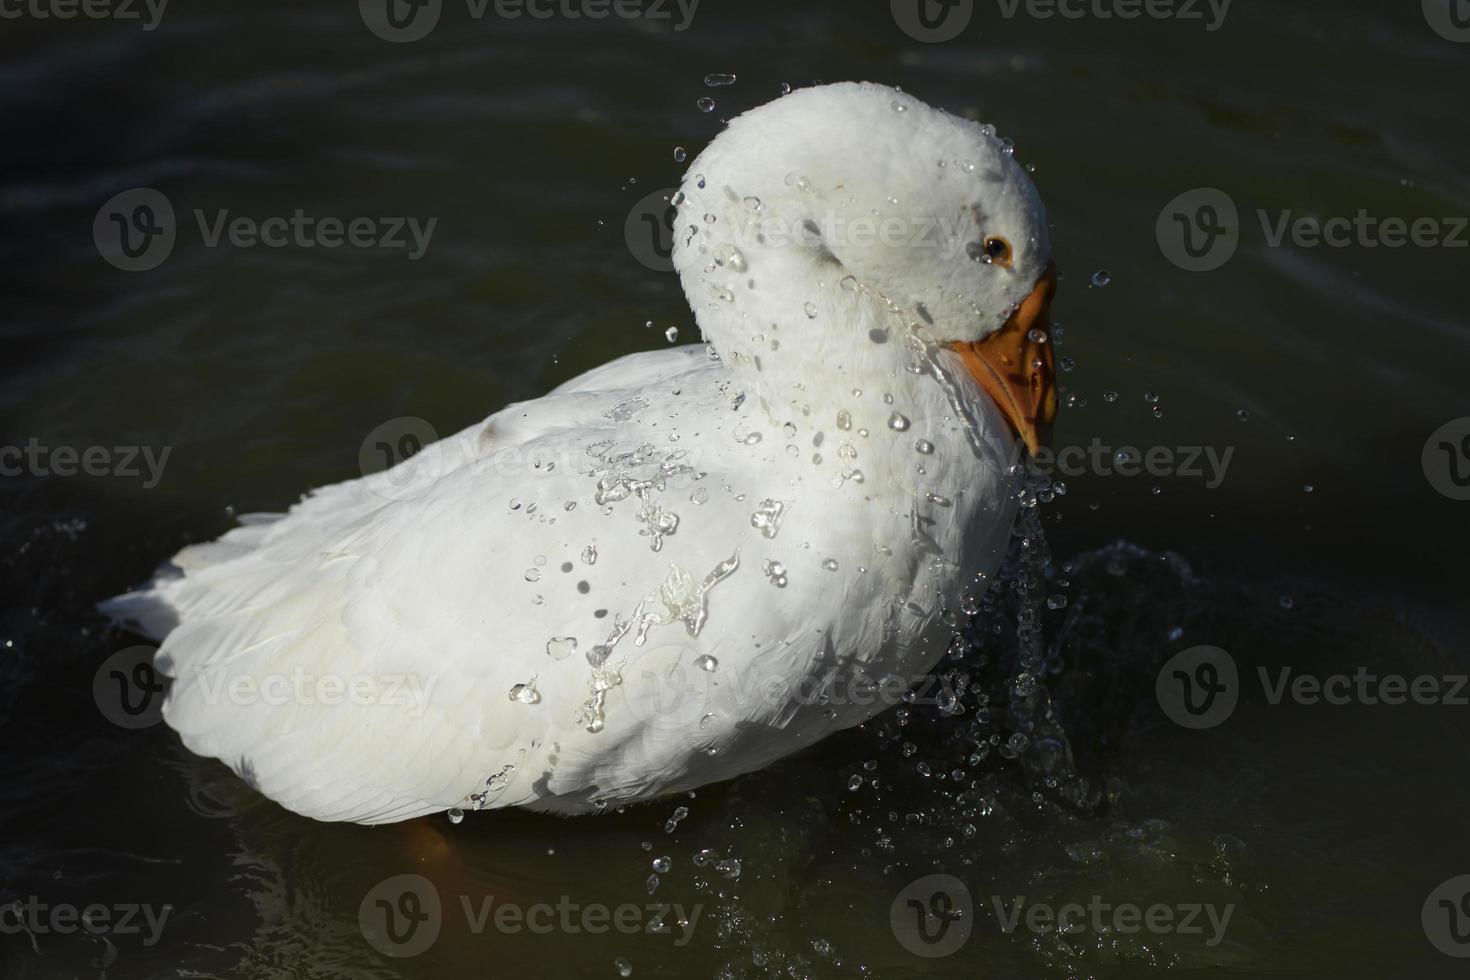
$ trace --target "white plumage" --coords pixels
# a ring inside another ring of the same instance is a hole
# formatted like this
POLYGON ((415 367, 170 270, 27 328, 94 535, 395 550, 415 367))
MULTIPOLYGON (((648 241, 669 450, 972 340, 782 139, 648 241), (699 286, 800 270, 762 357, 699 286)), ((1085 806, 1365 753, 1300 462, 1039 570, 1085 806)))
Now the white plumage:
POLYGON ((915 678, 939 660, 952 636, 945 615, 999 563, 1013 519, 1012 435, 1002 414, 944 345, 993 334, 1032 291, 1050 259, 1044 216, 1033 186, 992 132, 879 85, 842 84, 800 91, 740 117, 691 165, 677 210, 675 261, 701 329, 716 352, 683 347, 627 356, 431 446, 396 469, 317 490, 286 514, 255 517, 215 542, 183 550, 153 584, 102 607, 162 640, 157 663, 174 679, 164 716, 193 752, 218 758, 281 805, 316 819, 384 823, 448 809, 524 805, 570 814, 671 793, 753 770, 883 710, 898 687, 870 691, 853 679, 915 678), (974 245, 999 234, 1015 248, 1007 265, 978 260, 974 245), (884 222, 928 238, 884 238, 884 222))

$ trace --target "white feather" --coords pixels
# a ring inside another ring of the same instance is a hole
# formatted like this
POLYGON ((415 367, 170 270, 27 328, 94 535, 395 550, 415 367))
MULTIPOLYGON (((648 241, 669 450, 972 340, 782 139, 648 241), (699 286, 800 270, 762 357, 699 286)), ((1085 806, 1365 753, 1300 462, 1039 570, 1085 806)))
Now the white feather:
POLYGON ((931 668, 949 644, 943 613, 999 563, 1013 518, 1009 431, 991 403, 945 359, 938 341, 976 338, 998 327, 1049 258, 1041 207, 1029 182, 991 134, 880 85, 839 85, 799 92, 738 119, 692 166, 681 203, 676 262, 702 329, 723 358, 687 347, 625 357, 429 447, 396 469, 317 490, 284 515, 261 515, 210 544, 187 547, 149 587, 102 606, 163 639, 157 662, 174 679, 164 716, 193 752, 219 758, 281 805, 316 819, 378 823, 459 807, 526 805, 570 814, 683 790, 756 769, 878 712, 884 699, 853 698, 843 685, 855 675, 914 677, 931 668), (837 218, 878 212, 945 218, 952 237, 930 251, 864 244, 837 230, 837 218), (1022 243, 1014 276, 977 266, 963 250, 979 213, 1022 243), (820 243, 775 243, 749 216, 818 225, 820 243), (774 537, 761 528, 774 504, 783 508, 774 537))

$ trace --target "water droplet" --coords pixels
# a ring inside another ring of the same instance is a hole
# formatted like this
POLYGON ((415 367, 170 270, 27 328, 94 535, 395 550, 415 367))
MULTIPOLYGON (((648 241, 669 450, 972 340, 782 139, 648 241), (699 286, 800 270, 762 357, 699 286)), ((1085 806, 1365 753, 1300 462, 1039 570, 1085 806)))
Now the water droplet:
POLYGON ((1156 392, 1148 391, 1143 396, 1145 401, 1151 404, 1155 404, 1160 400, 1160 396, 1156 392))
POLYGON ((1117 401, 1119 397, 1119 393, 1111 390, 1103 393, 1104 402, 1113 403, 1117 401))
POLYGON ((539 704, 541 697, 535 688, 535 678, 523 684, 516 684, 510 689, 508 697, 511 702, 529 705, 539 704))
POLYGON ((546 652, 552 659, 561 660, 576 652, 578 643, 575 637, 568 636, 564 637, 554 637, 546 644, 546 652))
POLYGON ((695 665, 701 670, 707 672, 714 672, 718 667, 718 659, 709 655, 702 655, 695 660, 695 665))
POLYGON ((580 559, 584 565, 592 565, 596 563, 598 555, 597 548, 593 545, 588 545, 581 551, 580 559))
POLYGON ((784 502, 767 497, 760 502, 751 517, 751 525, 761 531, 762 535, 769 539, 774 539, 778 534, 786 506, 784 502))
POLYGON ((534 582, 539 580, 541 574, 539 569, 533 568, 525 570, 524 577, 527 582, 534 582))
POLYGON ((920 439, 915 443, 915 448, 918 453, 925 455, 931 455, 934 451, 934 445, 927 440, 920 439))
POLYGON ((712 255, 719 266, 727 266, 737 273, 745 273, 748 269, 748 264, 746 258, 739 248, 731 244, 726 243, 716 247, 712 255))
POLYGON ((1106 270, 1099 270, 1091 276, 1090 285, 1096 288, 1103 288, 1109 285, 1112 279, 1111 273, 1106 270))
POLYGON ((859 775, 852 775, 848 781, 847 786, 849 790, 856 790, 860 788, 863 783, 863 778, 859 775))
POLYGON ((889 428, 895 431, 906 431, 910 425, 909 419, 897 412, 893 412, 887 423, 889 428))
POLYGON ((1053 594, 1047 598, 1046 605, 1048 609, 1057 610, 1067 607, 1068 602, 1067 597, 1062 594, 1053 594))
POLYGON ((708 97, 701 97, 696 101, 697 108, 704 113, 708 113, 713 112, 716 106, 714 100, 708 97))
POLYGON ((456 807, 448 810, 447 815, 451 824, 458 825, 464 820, 464 813, 462 809, 456 807))
POLYGON ((631 976, 633 972, 633 968, 631 963, 626 957, 617 957, 614 961, 614 965, 619 975, 625 978, 631 976))
POLYGON ((850 431, 852 423, 851 414, 845 409, 837 411, 836 420, 837 429, 844 431, 850 431))
POLYGON ((1282 595, 1279 601, 1280 607, 1284 610, 1291 610, 1294 606, 1294 599, 1289 595, 1282 595))
POLYGON ((523 503, 517 498, 511 498, 509 502, 509 509, 512 511, 517 511, 521 509, 523 503))
MULTIPOLYGON (((674 149, 673 154, 675 161, 680 163, 685 162, 687 155, 685 149, 681 146, 676 146, 674 149)), ((677 202, 673 202, 677 205, 677 202)))
POLYGON ((1244 409, 1242 409, 1237 411, 1236 416, 1239 421, 1246 422, 1251 418, 1249 411, 1244 409))
POLYGON ((705 76, 704 82, 707 87, 716 87, 727 86, 735 83, 737 79, 736 75, 732 73, 712 73, 705 76))
POLYGON ((679 332, 677 326, 670 326, 665 331, 664 336, 669 343, 674 343, 678 340, 679 332))
POLYGON ((839 567, 838 562, 832 558, 828 558, 821 563, 821 567, 826 570, 836 572, 839 567))
POLYGON ((818 313, 817 307, 811 302, 805 303, 803 308, 806 316, 810 319, 814 319, 817 317, 818 313))

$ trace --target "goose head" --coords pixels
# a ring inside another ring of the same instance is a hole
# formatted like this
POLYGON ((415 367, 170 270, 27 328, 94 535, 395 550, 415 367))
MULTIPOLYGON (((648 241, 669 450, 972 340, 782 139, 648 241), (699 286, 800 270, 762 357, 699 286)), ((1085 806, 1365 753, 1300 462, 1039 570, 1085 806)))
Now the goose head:
POLYGON ((1032 181, 993 128, 937 110, 898 90, 870 83, 840 83, 797 91, 736 117, 692 164, 674 201, 674 263, 704 336, 742 382, 774 413, 868 385, 892 387, 935 382, 924 374, 968 378, 994 402, 1017 436, 1033 451, 1044 440, 1056 409, 1047 311, 1056 285, 1044 208, 1032 181))

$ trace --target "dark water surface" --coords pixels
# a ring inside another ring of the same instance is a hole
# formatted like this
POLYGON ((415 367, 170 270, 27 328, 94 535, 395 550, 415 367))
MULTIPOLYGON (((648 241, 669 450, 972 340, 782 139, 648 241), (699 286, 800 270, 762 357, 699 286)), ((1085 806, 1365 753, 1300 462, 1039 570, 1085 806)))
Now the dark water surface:
POLYGON ((1464 976, 1470 945, 1470 888, 1430 893, 1470 869, 1470 707, 1271 702, 1256 672, 1452 678, 1470 669, 1465 612, 1470 505, 1436 490, 1470 461, 1425 443, 1445 423, 1470 415, 1466 232, 1459 247, 1275 246, 1256 215, 1436 219, 1441 239, 1470 208, 1470 45, 1440 36, 1418 3, 1235 1, 1217 30, 1182 19, 1040 19, 981 0, 960 38, 928 45, 905 36, 886 3, 702 3, 685 30, 673 19, 475 19, 453 1, 425 39, 393 45, 372 34, 352 3, 174 3, 153 31, 119 20, 0 19, 0 275, 4 280, 0 446, 168 448, 163 475, 62 476, 30 465, 0 480, 6 588, 0 607, 0 902, 113 910, 110 933, 4 925, 0 969, 5 977, 618 977, 621 956, 637 977, 1141 977, 1178 969, 1200 976, 1464 976), (379 829, 316 824, 263 801, 220 765, 192 758, 163 725, 130 731, 108 722, 92 697, 97 666, 137 639, 106 626, 90 605, 141 580, 180 545, 221 534, 237 512, 280 509, 310 487, 358 474, 362 438, 384 420, 416 415, 444 435, 613 357, 697 334, 675 277, 642 266, 623 236, 630 207, 680 176, 674 146, 696 153, 732 114, 816 80, 878 80, 996 124, 1035 169, 1065 277, 1054 312, 1071 362, 1056 445, 1230 450, 1223 479, 1083 472, 1041 510, 1053 561, 1045 591, 1070 600, 1043 616, 1052 671, 1030 699, 1006 694, 1016 612, 1009 599, 982 613, 962 668, 977 684, 964 715, 946 718, 927 698, 753 776, 619 814, 568 821, 507 811, 379 829), (422 258, 400 249, 207 247, 194 213, 438 218, 422 258), (1170 656, 1205 643, 1230 651, 1242 679, 1238 707, 1222 725, 1189 731, 1161 710, 1154 679, 1170 656), (179 216, 173 254, 148 272, 121 272, 98 255, 93 220, 110 197, 138 186, 163 192, 179 216), (1135 933, 1003 928, 1018 895, 1037 902, 1230 909, 1222 935, 1155 926, 1135 933), (445 906, 438 941, 414 958, 387 958, 363 936, 358 910, 381 881, 410 872, 432 879, 445 906), (1214 272, 1184 272, 1155 232, 1166 203, 1198 187, 1222 189, 1240 210, 1239 250, 1214 272), (522 907, 679 903, 691 921, 661 933, 474 927, 490 896, 522 907), (974 908, 948 925, 970 936, 945 957, 889 920, 917 921, 904 889, 936 872, 962 878, 974 908), (1021 755, 966 742, 983 692, 998 741, 1028 733, 1021 755), (117 909, 172 906, 157 937, 120 928, 117 909), (704 848, 740 862, 738 877, 695 859, 704 848), (736 73, 734 86, 706 88, 709 72, 736 73), (652 860, 671 862, 650 897, 652 860))

